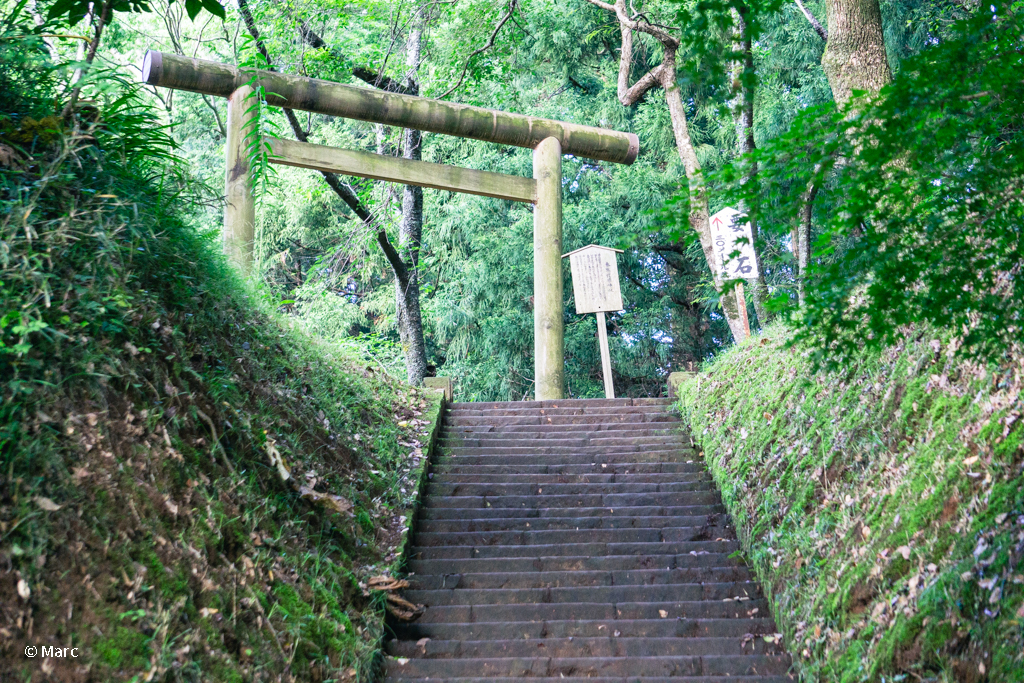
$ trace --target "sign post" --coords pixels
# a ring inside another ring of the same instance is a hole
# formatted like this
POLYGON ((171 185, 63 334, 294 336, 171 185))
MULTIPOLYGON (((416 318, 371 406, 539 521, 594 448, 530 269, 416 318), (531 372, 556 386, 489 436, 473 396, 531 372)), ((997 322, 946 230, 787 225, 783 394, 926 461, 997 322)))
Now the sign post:
POLYGON ((727 206, 710 217, 712 239, 718 273, 724 279, 740 279, 735 288, 736 297, 740 315, 746 334, 751 334, 742 280, 755 278, 759 276, 753 242, 751 226, 749 222, 740 222, 739 217, 743 214, 727 206))
POLYGON ((614 391, 606 325, 605 312, 622 310, 623 306, 618 276, 616 254, 623 251, 621 250, 592 244, 561 256, 570 258, 574 297, 577 315, 593 312, 597 314, 597 324, 602 364, 602 372, 606 398, 614 398, 614 391))

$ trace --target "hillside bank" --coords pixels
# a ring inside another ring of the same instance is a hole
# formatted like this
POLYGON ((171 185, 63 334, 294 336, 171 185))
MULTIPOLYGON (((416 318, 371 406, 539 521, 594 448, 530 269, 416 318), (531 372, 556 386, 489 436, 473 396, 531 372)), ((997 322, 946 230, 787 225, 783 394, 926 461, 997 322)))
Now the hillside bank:
POLYGON ((199 233, 189 222, 194 206, 208 200, 178 164, 150 109, 127 86, 75 119, 57 117, 44 83, 5 87, 0 119, 0 489, 0 681, 349 681, 369 677, 383 628, 384 594, 366 589, 369 578, 390 574, 399 558, 438 400, 393 379, 360 356, 320 342, 275 311, 274 301, 244 285, 221 258, 215 235, 199 233), (46 657, 41 648, 77 648, 78 657, 46 657))
POLYGON ((680 388, 679 404, 722 492, 748 556, 774 605, 775 614, 804 681, 1024 681, 1024 449, 1020 427, 1023 356, 1018 347, 998 369, 952 359, 956 341, 942 335, 920 334, 917 340, 878 352, 863 352, 844 374, 812 372, 805 351, 786 348, 785 328, 776 326, 721 355, 680 388))

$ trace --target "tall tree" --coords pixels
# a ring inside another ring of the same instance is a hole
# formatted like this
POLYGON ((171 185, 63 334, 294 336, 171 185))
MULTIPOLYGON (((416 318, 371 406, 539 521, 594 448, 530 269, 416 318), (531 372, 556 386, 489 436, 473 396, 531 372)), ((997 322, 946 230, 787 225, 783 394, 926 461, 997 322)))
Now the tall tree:
POLYGON ((826 46, 821 62, 838 106, 845 106, 855 90, 864 91, 874 94, 893 80, 884 39, 879 0, 826 0, 827 20, 826 46))
MULTIPOLYGON (((826 29, 800 0, 793 0, 798 8, 825 43, 821 64, 838 107, 846 107, 856 90, 874 95, 893 80, 885 44, 879 0, 826 0, 826 29)), ((796 262, 799 301, 803 305, 806 294, 804 278, 811 258, 811 240, 814 202, 819 190, 822 173, 828 170, 824 164, 817 164, 802 197, 803 206, 792 232, 792 244, 796 262)))
MULTIPOLYGON (((676 58, 681 41, 667 29, 651 22, 645 15, 635 12, 631 15, 627 10, 625 0, 617 0, 612 4, 597 0, 586 0, 592 4, 615 14, 621 32, 621 47, 617 87, 617 94, 621 105, 629 107, 635 105, 651 90, 658 87, 663 89, 679 156, 684 165, 689 187, 690 210, 688 220, 690 227, 697 233, 717 291, 721 294, 724 283, 716 267, 711 233, 709 203, 703 172, 689 131, 686 110, 679 87, 676 58), (662 62, 630 85, 633 64, 634 32, 648 35, 658 41, 662 50, 662 62)), ((748 337, 735 296, 722 296, 721 304, 734 339, 741 341, 748 337)))
MULTIPOLYGON (((755 87, 756 79, 753 52, 753 43, 748 16, 751 9, 744 3, 731 11, 735 26, 734 45, 733 89, 736 94, 733 107, 737 141, 737 153, 741 156, 751 155, 755 151, 754 121, 755 87)), ((752 278, 754 307, 759 323, 763 326, 768 320, 768 313, 765 304, 768 294, 768 289, 761 254, 757 244, 758 238, 758 227, 756 217, 751 217, 749 222, 755 247, 754 251, 758 274, 757 278, 752 278)), ((752 161, 746 170, 745 182, 750 183, 756 181, 757 171, 757 163, 752 161)), ((739 210, 744 213, 748 208, 740 204, 739 210)))
MULTIPOLYGON (((423 189, 418 186, 405 186, 403 190, 402 213, 399 237, 399 246, 409 275, 404 285, 395 278, 397 319, 402 345, 405 352, 408 380, 413 385, 421 385, 426 372, 427 362, 420 303, 420 270, 419 255, 422 244, 423 212, 423 189)), ((421 43, 426 14, 422 8, 415 13, 406 48, 406 65, 408 69, 404 84, 409 94, 419 94, 419 86, 416 79, 421 59, 421 43)), ((412 129, 403 129, 403 158, 414 160, 422 159, 422 136, 420 131, 412 129)))
MULTIPOLYGON (((394 274, 398 325, 406 360, 408 382, 415 386, 421 385, 426 371, 426 355, 419 301, 418 266, 418 255, 422 231, 422 188, 406 188, 398 250, 390 241, 380 220, 370 212, 351 189, 333 173, 322 172, 324 179, 340 198, 373 230, 394 274)), ((410 72, 405 83, 401 84, 365 69, 355 69, 357 77, 372 81, 375 86, 411 94, 418 94, 418 87, 413 76, 420 63, 420 44, 422 32, 422 13, 418 12, 415 27, 409 41, 410 72)), ((254 20, 246 0, 238 0, 238 5, 247 29, 268 66, 272 64, 269 53, 254 20)), ((405 130, 405 157, 415 159, 420 158, 420 132, 405 130)), ((315 48, 326 48, 326 42, 304 23, 300 23, 299 30, 302 39, 315 48)), ((304 142, 309 138, 292 110, 285 109, 285 114, 297 139, 304 142)))

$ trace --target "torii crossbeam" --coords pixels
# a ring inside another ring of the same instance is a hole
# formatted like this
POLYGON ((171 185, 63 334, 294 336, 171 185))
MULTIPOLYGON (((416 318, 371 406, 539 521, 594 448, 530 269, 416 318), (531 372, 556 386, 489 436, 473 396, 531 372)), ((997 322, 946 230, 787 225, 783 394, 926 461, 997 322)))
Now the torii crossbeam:
POLYGON ((539 400, 564 398, 564 315, 562 265, 562 154, 631 165, 640 149, 637 135, 586 126, 267 71, 242 70, 234 66, 148 50, 143 63, 143 80, 150 85, 228 98, 224 251, 243 271, 251 267, 255 226, 255 207, 251 174, 243 143, 247 103, 253 81, 263 87, 269 105, 534 149, 533 179, 277 139, 270 142, 275 163, 534 204, 534 275, 535 397, 539 400))

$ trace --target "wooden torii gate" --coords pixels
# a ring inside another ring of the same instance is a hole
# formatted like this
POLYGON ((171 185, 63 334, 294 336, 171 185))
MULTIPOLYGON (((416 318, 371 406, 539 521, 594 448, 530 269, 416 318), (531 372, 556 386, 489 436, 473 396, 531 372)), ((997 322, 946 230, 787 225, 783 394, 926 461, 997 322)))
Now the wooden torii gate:
POLYGON ((228 99, 226 158, 226 201, 224 227, 224 251, 243 271, 251 267, 255 232, 255 207, 252 180, 243 141, 253 77, 264 90, 269 105, 533 149, 533 179, 277 139, 271 141, 273 163, 534 204, 534 277, 535 397, 540 400, 564 398, 564 343, 562 254, 562 154, 631 165, 640 149, 637 135, 562 122, 262 70, 242 70, 235 66, 148 50, 143 63, 143 81, 154 86, 190 91, 228 99))

